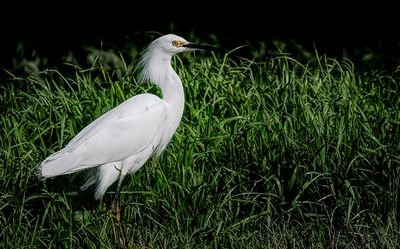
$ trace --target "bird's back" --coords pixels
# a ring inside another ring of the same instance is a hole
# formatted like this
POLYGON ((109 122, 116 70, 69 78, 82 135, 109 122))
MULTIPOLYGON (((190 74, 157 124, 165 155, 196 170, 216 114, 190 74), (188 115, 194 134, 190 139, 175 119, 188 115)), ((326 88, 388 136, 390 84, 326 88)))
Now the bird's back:
POLYGON ((163 124, 168 118, 167 106, 165 102, 157 96, 150 94, 142 94, 133 97, 122 103, 120 105, 99 117, 76 135, 63 149, 53 154, 43 161, 40 166, 40 175, 45 178, 72 173, 112 162, 120 161, 132 155, 137 154, 151 146, 156 149, 162 141, 165 131, 163 124))

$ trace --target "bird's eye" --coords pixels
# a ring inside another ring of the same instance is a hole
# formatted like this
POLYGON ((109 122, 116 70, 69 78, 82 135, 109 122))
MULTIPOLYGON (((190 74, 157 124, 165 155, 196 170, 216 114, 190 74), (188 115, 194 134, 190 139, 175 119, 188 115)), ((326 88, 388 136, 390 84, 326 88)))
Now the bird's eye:
POLYGON ((179 43, 178 41, 174 40, 173 42, 172 40, 172 45, 176 47, 178 47, 179 43))

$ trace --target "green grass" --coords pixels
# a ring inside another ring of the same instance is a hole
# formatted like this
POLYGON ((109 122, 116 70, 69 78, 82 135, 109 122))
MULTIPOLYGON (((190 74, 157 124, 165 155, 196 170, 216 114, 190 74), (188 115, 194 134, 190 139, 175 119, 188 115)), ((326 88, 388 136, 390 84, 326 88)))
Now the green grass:
MULTIPOLYGON (((400 71, 386 72, 377 70, 359 74, 350 60, 341 61, 317 55, 308 63, 300 63, 291 55, 280 53, 253 61, 232 56, 200 53, 174 56, 173 65, 184 82, 186 102, 183 120, 167 150, 160 158, 150 161, 134 175, 126 179, 122 195, 122 219, 125 238, 130 248, 398 248, 400 241, 399 223, 400 159, 400 71)), ((107 61, 100 55, 94 57, 93 67, 86 69, 71 65, 59 70, 39 70, 25 77, 12 76, 1 86, 0 193, 0 248, 115 248, 112 219, 107 212, 115 186, 111 187, 102 202, 93 201, 93 191, 79 192, 83 174, 63 176, 41 183, 36 176, 36 166, 47 156, 60 149, 84 127, 97 117, 133 95, 146 91, 158 94, 158 89, 149 85, 136 85, 134 63, 127 63, 117 54, 107 61)))

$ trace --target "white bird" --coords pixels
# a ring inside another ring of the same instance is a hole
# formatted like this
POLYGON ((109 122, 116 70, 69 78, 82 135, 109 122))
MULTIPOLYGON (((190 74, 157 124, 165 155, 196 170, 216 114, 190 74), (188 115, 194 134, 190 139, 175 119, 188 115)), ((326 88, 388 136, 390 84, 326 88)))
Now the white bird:
POLYGON ((190 43, 181 37, 169 33, 153 41, 148 47, 141 59, 140 63, 142 67, 141 80, 149 81, 160 87, 162 94, 162 98, 152 94, 144 93, 132 97, 96 119, 74 137, 64 148, 45 159, 39 166, 39 174, 42 179, 51 178, 61 175, 69 174, 84 170, 91 169, 92 173, 81 189, 86 189, 92 185, 96 185, 95 199, 101 199, 107 190, 114 182, 118 181, 115 197, 111 207, 114 212, 119 216, 119 196, 125 176, 134 173, 141 168, 152 155, 160 155, 165 149, 180 123, 184 109, 184 92, 181 80, 170 64, 172 56, 181 52, 199 49, 204 50, 215 50, 210 46, 190 43))

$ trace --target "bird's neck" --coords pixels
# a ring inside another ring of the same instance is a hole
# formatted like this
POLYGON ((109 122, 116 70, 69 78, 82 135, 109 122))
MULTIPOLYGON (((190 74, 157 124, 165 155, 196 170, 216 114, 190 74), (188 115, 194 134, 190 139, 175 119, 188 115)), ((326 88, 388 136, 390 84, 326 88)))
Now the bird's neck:
POLYGON ((168 73, 164 76, 162 81, 158 83, 161 89, 162 94, 162 98, 167 102, 171 104, 176 108, 181 107, 183 110, 184 102, 184 91, 181 79, 173 69, 169 63, 168 73))
POLYGON ((152 78, 153 83, 157 85, 161 88, 162 96, 163 100, 167 102, 171 106, 173 110, 177 110, 175 114, 179 119, 182 117, 184 105, 184 91, 181 79, 174 70, 171 65, 171 56, 167 56, 163 57, 155 57, 154 61, 149 62, 154 64, 158 66, 149 66, 156 71, 151 72, 152 78))

